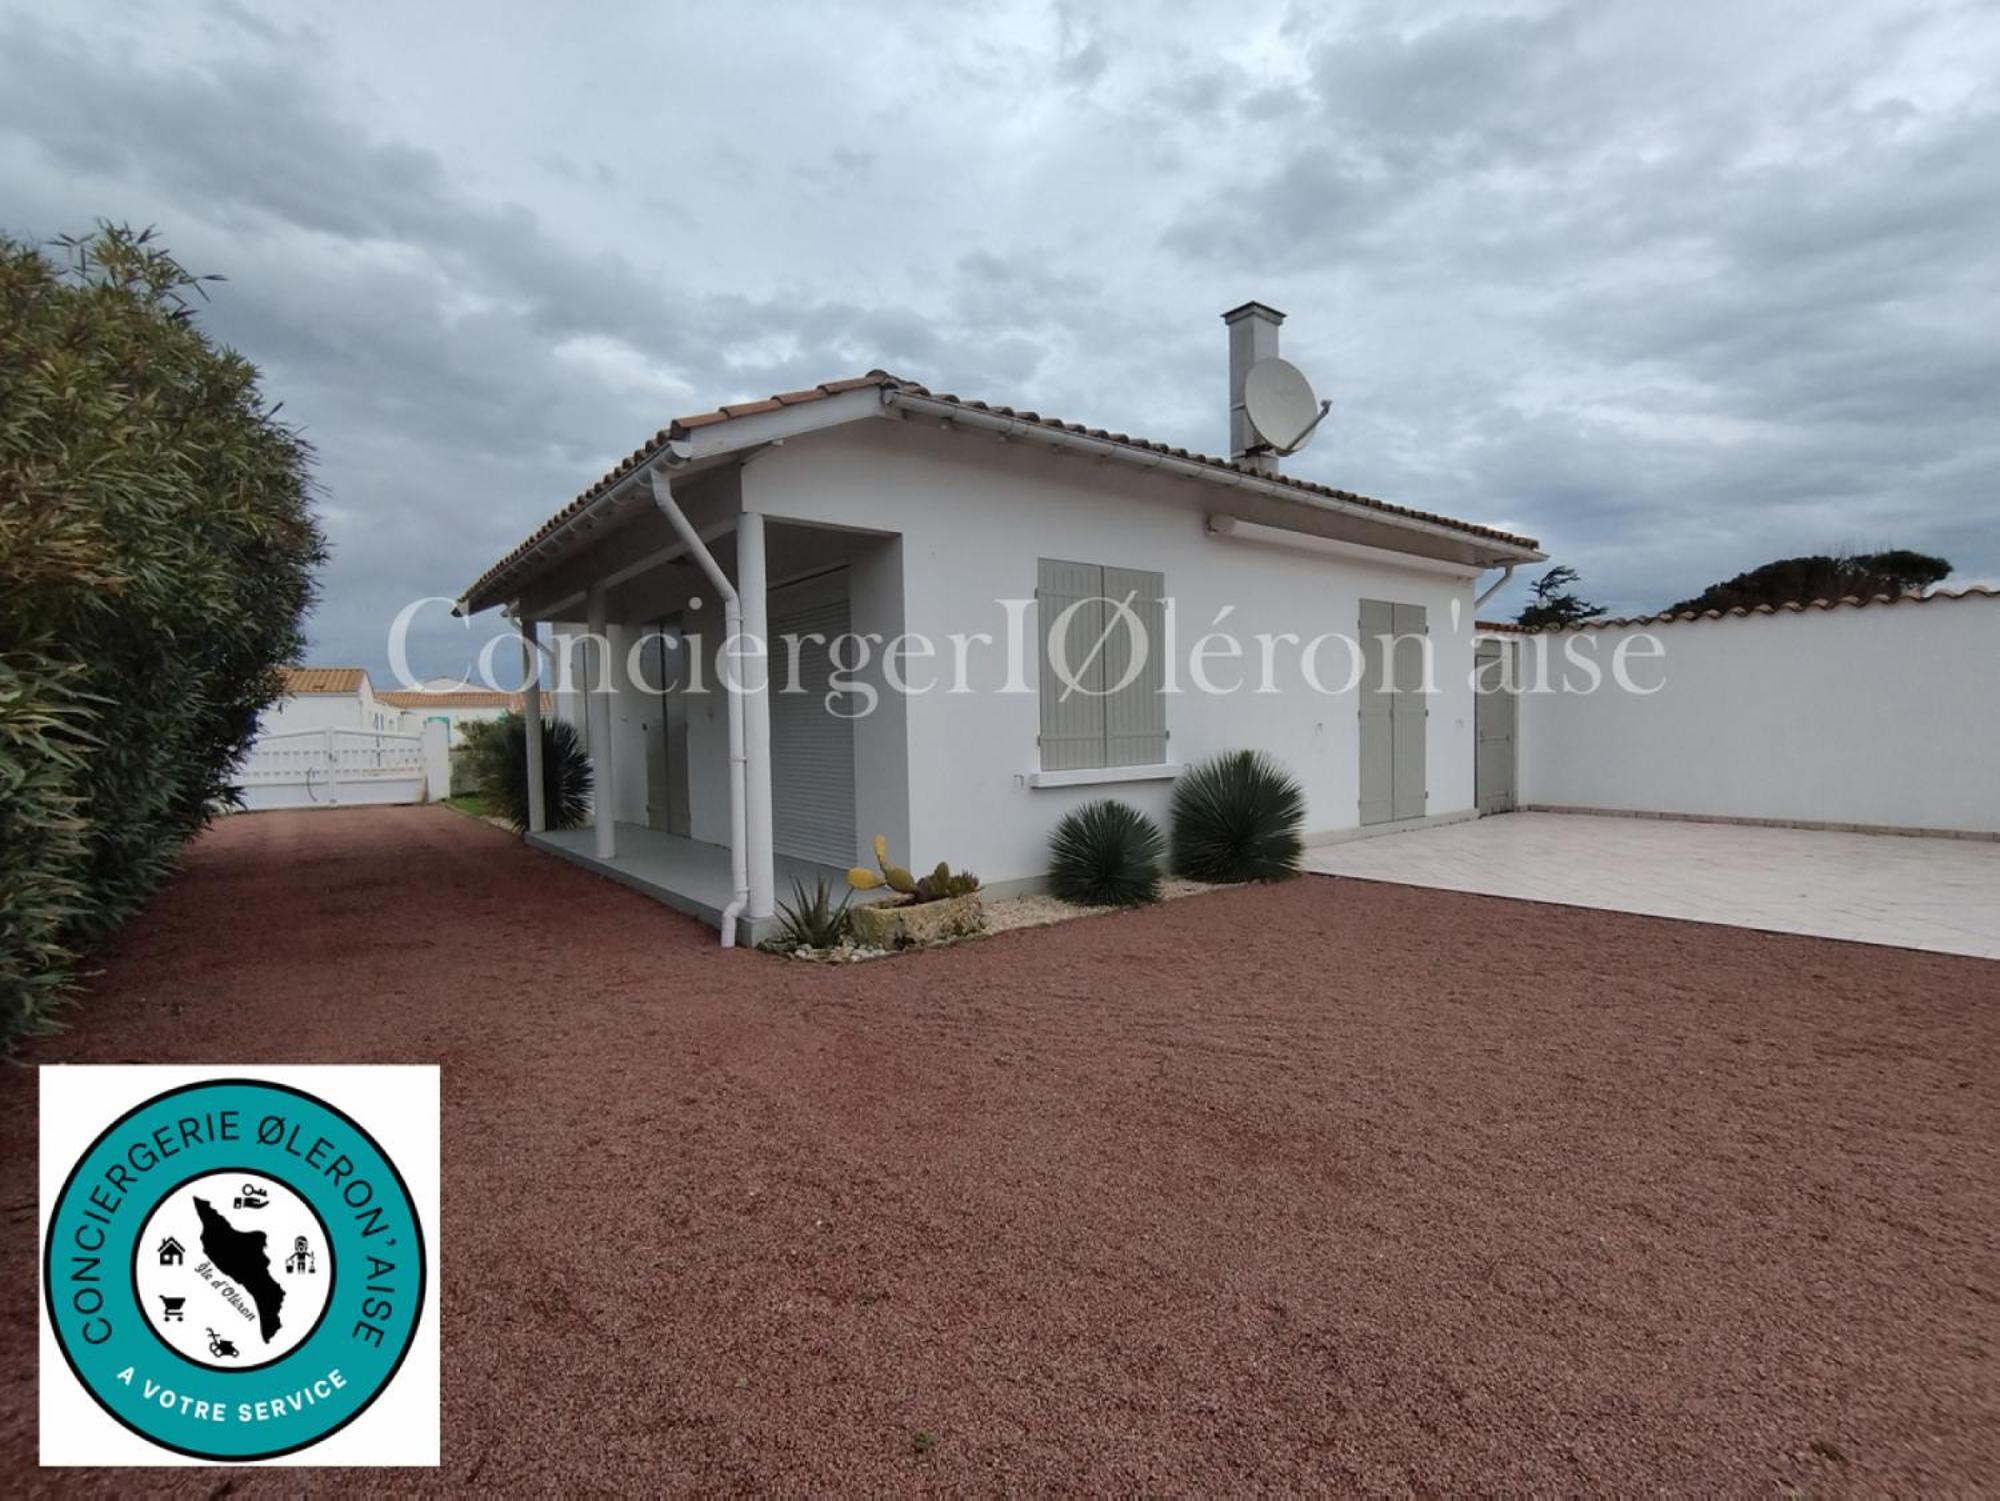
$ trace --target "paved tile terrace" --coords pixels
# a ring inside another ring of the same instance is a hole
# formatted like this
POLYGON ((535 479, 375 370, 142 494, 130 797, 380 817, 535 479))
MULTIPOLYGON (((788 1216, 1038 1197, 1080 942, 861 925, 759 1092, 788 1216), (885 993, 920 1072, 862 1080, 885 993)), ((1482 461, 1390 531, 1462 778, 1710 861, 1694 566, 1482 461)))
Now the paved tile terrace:
POLYGON ((1759 827, 1658 819, 1522 812, 1308 850, 1308 868, 1324 874, 1972 956, 2000 960, 2000 842, 1759 827))

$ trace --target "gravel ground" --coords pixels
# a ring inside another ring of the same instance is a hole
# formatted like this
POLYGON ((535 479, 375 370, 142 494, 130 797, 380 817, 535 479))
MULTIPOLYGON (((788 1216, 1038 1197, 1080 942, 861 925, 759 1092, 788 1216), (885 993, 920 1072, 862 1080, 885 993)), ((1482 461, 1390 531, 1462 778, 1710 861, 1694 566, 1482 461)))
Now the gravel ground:
MULTIPOLYGON (((1090 916, 1114 915, 1121 909, 1072 905, 1049 895, 1031 895, 989 903, 986 907, 986 935, 994 935, 1022 928, 1043 926, 1090 916)), ((1176 877, 1163 880, 1161 887, 1161 900, 1171 901, 1220 889, 1208 884, 1176 877)))
MULTIPOLYGON (((697 924, 442 809, 247 815, 220 824, 109 959, 72 1032, 31 1046, 27 1061, 410 1061, 444 1065, 444 1470, 236 1476, 237 1489, 858 1490, 1239 1492, 1247 1490, 1975 1493, 2000 1473, 2000 964, 1327 878, 1213 895, 847 968, 720 951, 697 924)), ((0 1076, 3 1275, 16 1312, 0 1328, 0 1472, 47 1487, 34 1458, 34 1074, 0 1076)), ((124 1472, 61 1479, 219 1495, 213 1471, 124 1472)))

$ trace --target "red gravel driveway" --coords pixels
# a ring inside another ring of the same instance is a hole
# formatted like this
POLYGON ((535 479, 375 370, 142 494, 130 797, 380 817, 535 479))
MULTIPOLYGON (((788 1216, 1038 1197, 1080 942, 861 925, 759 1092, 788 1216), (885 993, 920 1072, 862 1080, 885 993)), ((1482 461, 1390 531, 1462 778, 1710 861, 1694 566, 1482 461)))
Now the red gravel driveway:
MULTIPOLYGON (((720 950, 697 924, 442 808, 240 816, 218 826, 112 955, 69 1033, 30 1045, 26 1061, 439 1062, 444 1083, 444 1470, 387 1477, 444 1489, 1238 1492, 1249 1487, 1386 1491, 1973 1492, 2000 1478, 2000 963, 1318 877, 839 970, 720 950)), ((34 1073, 0 1077, 6 1229, 0 1260, 15 1314, 0 1324, 0 1472, 34 1478, 34 1073)), ((162 1471, 140 1478, 209 1494, 213 1473, 162 1471)), ((373 1489, 386 1473, 283 1477, 373 1489)))

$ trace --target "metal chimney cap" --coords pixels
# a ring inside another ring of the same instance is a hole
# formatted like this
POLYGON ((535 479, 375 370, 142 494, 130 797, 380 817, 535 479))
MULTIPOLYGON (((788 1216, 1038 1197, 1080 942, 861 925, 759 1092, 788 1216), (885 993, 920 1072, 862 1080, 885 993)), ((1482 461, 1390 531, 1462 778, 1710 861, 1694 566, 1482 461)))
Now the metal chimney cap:
POLYGON ((1256 315, 1261 315, 1275 322, 1282 323, 1287 315, 1254 299, 1223 313, 1221 316, 1226 323, 1234 323, 1244 318, 1256 315))

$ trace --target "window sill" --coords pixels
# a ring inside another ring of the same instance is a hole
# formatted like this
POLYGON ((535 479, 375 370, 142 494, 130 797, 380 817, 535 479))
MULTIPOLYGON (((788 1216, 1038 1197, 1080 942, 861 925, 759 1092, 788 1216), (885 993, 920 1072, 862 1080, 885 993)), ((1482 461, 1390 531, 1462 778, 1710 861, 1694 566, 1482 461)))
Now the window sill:
POLYGON ((1178 776, 1184 768, 1176 762, 1136 766, 1099 767, 1057 771, 1034 771, 1027 773, 1027 785, 1032 788, 1051 788, 1157 780, 1169 780, 1178 776))

